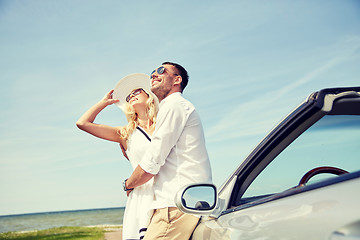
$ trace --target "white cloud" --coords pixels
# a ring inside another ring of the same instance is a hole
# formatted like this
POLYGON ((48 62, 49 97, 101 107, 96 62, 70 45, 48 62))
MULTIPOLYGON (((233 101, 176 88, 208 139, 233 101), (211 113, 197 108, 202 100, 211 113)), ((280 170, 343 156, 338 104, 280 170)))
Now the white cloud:
MULTIPOLYGON (((281 102, 292 102, 301 95, 304 100, 309 92, 303 92, 298 89, 309 89, 305 85, 317 79, 320 75, 325 74, 331 69, 336 67, 339 64, 347 60, 357 54, 360 48, 360 39, 357 37, 350 40, 340 42, 340 49, 346 48, 331 59, 324 62, 320 65, 314 62, 313 65, 319 65, 293 82, 282 82, 286 85, 278 89, 271 89, 271 92, 259 90, 265 93, 260 95, 254 99, 244 99, 238 104, 232 106, 232 110, 223 117, 207 131, 207 136, 213 141, 224 141, 238 137, 242 137, 261 134, 265 132, 279 120, 284 115, 277 115, 281 113, 284 114, 292 109, 287 105, 281 102)), ((331 46, 324 50, 330 52, 338 51, 339 46, 331 46)), ((212 86, 210 87, 218 90, 224 87, 224 85, 220 86, 212 86)), ((235 84, 225 87, 230 88, 238 88, 236 81, 235 84)), ((296 104, 291 107, 295 108, 296 104)), ((259 86, 260 89, 263 87, 259 86)))

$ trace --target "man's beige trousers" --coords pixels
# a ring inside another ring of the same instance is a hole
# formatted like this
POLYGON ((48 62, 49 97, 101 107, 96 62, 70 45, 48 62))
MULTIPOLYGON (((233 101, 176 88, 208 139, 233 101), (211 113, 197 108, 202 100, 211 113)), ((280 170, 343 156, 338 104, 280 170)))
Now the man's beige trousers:
POLYGON ((179 240, 187 240, 189 239, 199 220, 199 218, 188 214, 185 214, 175 207, 166 207, 168 208, 157 209, 155 210, 143 240, 170 240, 174 239, 179 240))

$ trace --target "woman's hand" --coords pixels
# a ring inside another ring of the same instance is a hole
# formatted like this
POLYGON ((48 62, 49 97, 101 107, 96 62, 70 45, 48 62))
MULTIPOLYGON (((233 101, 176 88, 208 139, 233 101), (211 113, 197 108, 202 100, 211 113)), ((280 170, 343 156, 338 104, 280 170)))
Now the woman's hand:
POLYGON ((129 159, 126 153, 126 150, 122 143, 120 143, 120 147, 124 156, 128 161, 129 159))
POLYGON ((113 89, 107 93, 103 98, 102 100, 106 105, 110 105, 115 103, 120 101, 117 99, 113 99, 113 95, 114 89, 113 89))
POLYGON ((107 140, 120 143, 124 146, 126 146, 126 141, 122 138, 118 135, 119 127, 114 127, 103 124, 97 124, 93 122, 97 116, 106 106, 110 105, 119 101, 119 100, 113 98, 113 94, 114 90, 110 90, 99 102, 94 105, 83 114, 76 123, 77 127, 82 130, 97 137, 107 140))

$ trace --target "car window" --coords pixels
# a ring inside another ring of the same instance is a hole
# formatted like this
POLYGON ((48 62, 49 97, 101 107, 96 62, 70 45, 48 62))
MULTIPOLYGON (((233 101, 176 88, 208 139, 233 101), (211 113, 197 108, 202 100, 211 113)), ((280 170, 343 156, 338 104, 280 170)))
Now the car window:
MULTIPOLYGON (((339 168, 351 172, 360 170, 360 116, 356 115, 352 116, 336 115, 326 115, 301 135, 293 142, 268 165, 251 184, 242 197, 243 202, 248 202, 244 199, 256 199, 257 196, 267 195, 282 192, 297 185, 305 173, 314 168, 324 166, 329 166, 339 168)), ((310 179, 308 185, 322 180, 325 178, 332 178, 338 176, 330 174, 319 174, 310 179)))

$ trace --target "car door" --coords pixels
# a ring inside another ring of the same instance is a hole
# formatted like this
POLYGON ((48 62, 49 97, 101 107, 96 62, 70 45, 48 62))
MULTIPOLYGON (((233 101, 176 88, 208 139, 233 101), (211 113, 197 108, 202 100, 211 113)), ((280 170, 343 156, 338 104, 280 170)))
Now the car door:
POLYGON ((358 177, 344 182, 321 188, 315 191, 310 191, 299 194, 292 195, 279 199, 270 201, 260 204, 235 208, 224 212, 219 218, 202 222, 194 234, 193 239, 291 239, 297 240, 310 239, 333 239, 358 239, 360 230, 360 214, 359 205, 360 199, 359 194, 353 194, 360 185, 360 181, 358 177))
POLYGON ((360 131, 360 116, 359 93, 347 90, 326 91, 318 93, 310 98, 290 115, 264 139, 254 151, 240 166, 223 186, 219 194, 219 206, 212 216, 203 218, 193 235, 193 239, 329 239, 360 239, 360 131))

